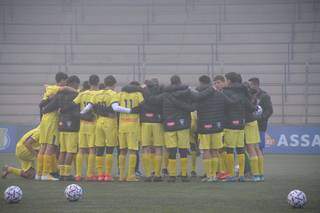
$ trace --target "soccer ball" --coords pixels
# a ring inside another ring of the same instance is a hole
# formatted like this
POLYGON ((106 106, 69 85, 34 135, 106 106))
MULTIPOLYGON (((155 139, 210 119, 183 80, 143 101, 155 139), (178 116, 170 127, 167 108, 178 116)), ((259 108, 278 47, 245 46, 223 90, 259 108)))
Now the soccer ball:
POLYGON ((76 184, 71 184, 69 185, 65 188, 65 194, 66 198, 70 201, 78 201, 81 197, 82 199, 83 192, 82 188, 80 188, 82 187, 76 184))
POLYGON ((291 191, 288 195, 287 200, 289 204, 289 205, 295 208, 303 208, 307 202, 307 198, 304 192, 303 192, 299 190, 295 190, 291 191))
POLYGON ((11 186, 7 188, 4 193, 4 198, 7 203, 18 203, 22 198, 23 193, 22 192, 21 188, 17 186, 11 186))

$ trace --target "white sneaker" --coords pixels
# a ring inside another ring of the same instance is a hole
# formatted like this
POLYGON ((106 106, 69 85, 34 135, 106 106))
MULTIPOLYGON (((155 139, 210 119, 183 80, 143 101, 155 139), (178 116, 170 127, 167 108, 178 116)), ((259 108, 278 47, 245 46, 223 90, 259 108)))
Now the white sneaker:
POLYGON ((36 174, 34 179, 37 180, 41 180, 41 176, 40 176, 36 174))
POLYGON ((60 179, 55 178, 51 175, 46 175, 48 176, 41 176, 41 180, 44 181, 57 181, 60 179))

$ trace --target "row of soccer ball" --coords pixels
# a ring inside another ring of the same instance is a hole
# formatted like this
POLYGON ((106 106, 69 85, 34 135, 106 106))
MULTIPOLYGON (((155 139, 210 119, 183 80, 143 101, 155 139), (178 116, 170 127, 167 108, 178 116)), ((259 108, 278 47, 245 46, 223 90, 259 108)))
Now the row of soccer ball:
MULTIPOLYGON (((287 199, 289 205, 295 208, 303 208, 307 202, 307 198, 304 192, 303 192, 299 190, 293 190, 288 194, 287 199)), ((18 203, 22 198, 23 193, 22 192, 21 188, 17 186, 10 186, 5 190, 4 194, 4 198, 7 203, 18 203)), ((82 198, 83 194, 83 190, 82 187, 76 184, 71 184, 66 187, 64 192, 66 197, 68 201, 77 201, 82 198)))
MULTIPOLYGON (((4 193, 4 198, 7 203, 17 203, 21 201, 23 193, 20 187, 16 186, 11 186, 7 188, 4 193)), ((68 201, 77 201, 82 198, 83 194, 83 190, 82 187, 76 184, 71 184, 66 187, 64 192, 65 196, 68 201)))

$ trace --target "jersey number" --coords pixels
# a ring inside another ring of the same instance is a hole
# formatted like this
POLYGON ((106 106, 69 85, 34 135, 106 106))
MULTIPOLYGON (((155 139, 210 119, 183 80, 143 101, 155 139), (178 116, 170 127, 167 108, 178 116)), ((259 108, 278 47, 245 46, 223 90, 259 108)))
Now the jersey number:
POLYGON ((125 103, 125 107, 128 108, 133 108, 133 100, 131 99, 127 100, 126 98, 124 101, 125 103))

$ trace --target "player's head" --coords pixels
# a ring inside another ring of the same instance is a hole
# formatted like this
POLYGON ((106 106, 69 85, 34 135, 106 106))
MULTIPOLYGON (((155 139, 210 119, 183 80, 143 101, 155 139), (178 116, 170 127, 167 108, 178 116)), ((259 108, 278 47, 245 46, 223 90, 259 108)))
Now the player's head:
POLYGON ((254 89, 258 91, 260 87, 260 82, 259 78, 255 77, 249 79, 250 88, 254 89))
POLYGON ((210 77, 206 75, 201 75, 203 76, 200 76, 198 80, 201 86, 202 85, 206 85, 211 84, 211 78, 210 77))
POLYGON ((62 72, 58 72, 57 74, 56 72, 55 79, 57 84, 61 86, 64 86, 65 85, 68 78, 68 75, 67 74, 62 72))
POLYGON ((67 80, 67 84, 68 86, 73 88, 77 90, 78 89, 79 89, 80 84, 80 80, 78 76, 74 75, 70 76, 67 80))
POLYGON ((181 85, 182 83, 180 77, 177 75, 173 75, 170 79, 171 86, 172 85, 181 85))
POLYGON ((234 72, 230 72, 228 73, 227 74, 226 72, 225 77, 227 81, 227 85, 228 85, 236 83, 240 83, 242 82, 242 78, 240 74, 234 72))
POLYGON ((90 76, 89 79, 89 83, 90 87, 98 88, 99 82, 100 80, 98 76, 94 74, 90 76))
POLYGON ((111 75, 107 76, 104 80, 104 85, 108 88, 114 89, 116 85, 117 82, 114 76, 111 75))
POLYGON ((216 75, 213 80, 214 81, 214 85, 216 89, 220 91, 224 89, 223 88, 225 87, 226 82, 224 76, 220 75, 216 75))
POLYGON ((82 87, 81 91, 85 91, 90 89, 90 86, 88 81, 84 81, 82 85, 82 87))

